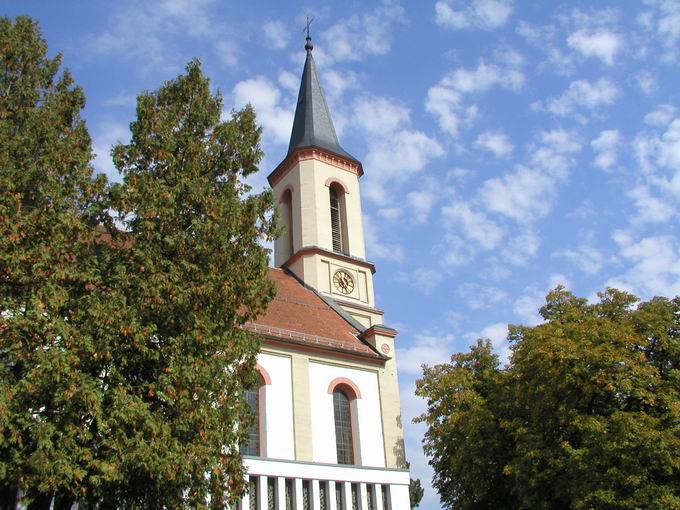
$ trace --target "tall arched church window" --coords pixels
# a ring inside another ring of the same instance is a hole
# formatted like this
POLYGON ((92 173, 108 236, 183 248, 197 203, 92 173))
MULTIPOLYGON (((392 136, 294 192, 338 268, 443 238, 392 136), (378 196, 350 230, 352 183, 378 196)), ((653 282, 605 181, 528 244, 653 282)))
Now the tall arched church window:
POLYGON ((255 419, 249 430, 248 443, 241 446, 241 453, 244 455, 259 456, 261 455, 260 446, 260 395, 260 387, 253 387, 245 390, 245 399, 255 417, 255 419))
POLYGON ((349 251, 347 236, 346 225, 345 194, 343 189, 336 183, 330 185, 329 189, 330 203, 331 233, 333 251, 347 254, 349 251))
POLYGON ((339 464, 354 464, 354 446, 352 426, 351 405, 350 399, 347 394, 343 389, 334 389, 333 394, 334 414, 335 424, 336 442, 337 458, 339 464))
POLYGON ((265 445, 266 422, 265 409, 265 390, 266 386, 271 384, 271 379, 267 371, 258 364, 256 368, 259 375, 258 383, 252 387, 248 388, 244 391, 244 397, 246 402, 249 406, 255 418, 248 432, 248 439, 246 444, 241 445, 240 450, 242 455, 259 456, 266 456, 265 445))

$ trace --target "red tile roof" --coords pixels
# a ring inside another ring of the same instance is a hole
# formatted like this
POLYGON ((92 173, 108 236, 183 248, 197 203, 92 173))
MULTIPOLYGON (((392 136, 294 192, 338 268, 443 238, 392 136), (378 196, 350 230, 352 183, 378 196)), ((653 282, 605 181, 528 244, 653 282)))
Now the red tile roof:
POLYGON ((277 288, 277 294, 265 313, 253 322, 245 325, 246 329, 289 343, 308 345, 318 348, 348 353, 378 359, 383 358, 356 336, 361 332, 347 321, 312 290, 307 288, 294 277, 282 269, 270 268, 269 276, 277 288))

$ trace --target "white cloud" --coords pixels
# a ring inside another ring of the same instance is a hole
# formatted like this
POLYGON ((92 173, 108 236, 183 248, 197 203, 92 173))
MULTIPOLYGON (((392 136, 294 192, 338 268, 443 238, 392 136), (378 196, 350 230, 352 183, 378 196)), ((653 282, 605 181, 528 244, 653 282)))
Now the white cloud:
POLYGON ((288 144, 292 125, 294 112, 291 105, 283 104, 280 89, 265 76, 257 76, 250 79, 238 82, 233 89, 233 103, 235 108, 241 108, 248 103, 252 104, 256 112, 258 121, 263 127, 264 138, 274 144, 283 145, 288 144))
POLYGON ((363 95, 355 100, 353 105, 355 125, 368 133, 378 134, 382 132, 393 133, 399 130, 401 126, 407 125, 410 121, 410 113, 409 109, 390 98, 384 97, 363 95))
POLYGON ((394 133, 390 139, 383 138, 369 142, 369 151, 365 159, 366 167, 371 169, 370 181, 373 186, 379 186, 384 191, 380 191, 374 187, 369 187, 369 197, 379 202, 385 201, 385 182, 391 180, 397 183, 406 181, 415 173, 421 172, 432 159, 444 156, 444 150, 438 142, 421 131, 411 130, 401 130, 394 133))
POLYGON ((594 164, 603 170, 608 170, 617 163, 618 156, 617 152, 621 143, 621 134, 617 129, 601 131, 598 137, 591 141, 591 146, 596 154, 594 164))
POLYGON ((499 131, 492 131, 488 130, 480 134, 473 144, 488 151, 498 158, 505 158, 510 156, 514 150, 514 146, 503 132, 499 131))
POLYGON ((270 47, 278 50, 286 48, 288 42, 289 34, 285 24, 281 21, 271 20, 264 24, 262 28, 264 37, 267 44, 270 47))
POLYGON ((677 110, 673 105, 667 104, 661 104, 656 109, 644 116, 644 122, 648 125, 655 127, 666 127, 673 119, 677 111, 677 110))
POLYGON ((509 238, 509 242, 504 246, 501 252, 503 259, 513 265, 518 266, 524 265, 530 260, 536 256, 541 244, 541 239, 537 233, 532 228, 528 228, 518 234, 509 238))
POLYGON ((424 223, 427 219, 432 208, 440 196, 442 191, 440 183, 434 179, 426 179, 421 188, 410 192, 406 195, 406 201, 410 219, 416 223, 424 223))
POLYGON ((680 118, 675 118, 668 126, 665 132, 660 135, 655 132, 642 132, 637 135, 634 141, 634 148, 638 162, 650 181, 664 192, 674 196, 676 201, 680 196, 680 118))
POLYGON ((594 30, 582 29, 576 31, 569 36, 567 40, 568 46, 577 51, 586 57, 600 58, 606 65, 610 66, 614 64, 614 59, 616 55, 621 49, 623 44, 619 35, 611 31, 605 30, 594 30))
POLYGON ((458 286, 458 294, 469 308, 476 310, 493 307, 504 303, 508 298, 508 294, 504 290, 497 287, 480 285, 475 283, 465 283, 458 286))
POLYGON ((370 55, 386 55, 390 50, 393 37, 394 24, 406 22, 404 10, 400 5, 389 1, 383 1, 381 5, 370 12, 362 15, 356 15, 340 20, 322 33, 321 38, 327 56, 330 61, 359 61, 370 55))
POLYGON ((458 135, 461 125, 470 124, 480 116, 478 105, 469 104, 465 96, 482 93, 496 87, 514 91, 520 90, 524 83, 525 77, 520 68, 523 58, 513 50, 506 50, 497 52, 496 57, 504 64, 500 65, 486 63, 482 60, 475 69, 458 68, 449 72, 435 85, 428 90, 425 106, 427 111, 435 116, 441 129, 455 139, 458 135))
POLYGON ((93 152, 96 154, 93 162, 96 171, 103 173, 107 176, 110 181, 116 182, 120 182, 122 178, 115 167, 111 155, 112 146, 118 143, 128 143, 131 135, 127 124, 121 122, 107 121, 98 125, 94 132, 93 141, 93 152))
POLYGON ((661 51, 659 55, 662 61, 673 62, 677 62, 677 45, 680 40, 680 3, 675 0, 645 0, 645 4, 647 4, 652 10, 642 13, 638 18, 639 24, 659 43, 661 51))
POLYGON ((546 54, 547 58, 547 62, 540 62, 539 68, 547 67, 559 75, 569 75, 573 74, 575 67, 575 53, 568 51, 563 51, 555 42, 558 34, 558 30, 556 26, 550 24, 537 27, 525 21, 521 21, 518 25, 516 32, 528 42, 528 43, 546 54))
POLYGON ((216 0, 156 0, 142 3, 129 1, 116 2, 108 27, 89 37, 84 47, 90 52, 96 55, 111 55, 121 58, 132 58, 141 62, 141 67, 144 71, 159 70, 166 72, 177 72, 193 56, 182 51, 181 38, 188 37, 195 40, 206 41, 213 45, 218 57, 227 65, 233 65, 237 62, 238 47, 225 28, 216 22, 211 10, 216 0))
POLYGON ((323 76, 323 85, 326 96, 330 103, 334 103, 340 100, 347 91, 358 89, 360 83, 359 76, 354 71, 342 71, 332 68, 324 69, 323 76))
POLYGON ((607 285, 632 292, 645 299, 658 295, 672 297, 680 294, 680 245, 677 238, 667 235, 648 236, 636 241, 629 235, 623 232, 616 232, 613 237, 620 249, 620 256, 632 264, 627 271, 623 274, 608 280, 607 285))
POLYGON ((422 373, 422 363, 432 367, 437 364, 448 363, 454 348, 454 342, 455 338, 452 334, 438 335, 430 333, 421 333, 415 335, 413 340, 409 343, 409 347, 400 347, 398 350, 398 368, 400 374, 414 374, 420 376, 422 373))
POLYGON ((508 331, 508 325, 505 323, 499 322, 488 325, 480 331, 466 334, 465 337, 468 341, 473 342, 479 339, 489 339, 496 354, 499 356, 501 363, 508 364, 511 352, 509 343, 507 339, 508 331))
POLYGON ((544 216, 550 211, 556 185, 555 179, 549 175, 537 170, 518 165, 515 170, 500 177, 489 179, 480 188, 479 195, 488 210, 501 214, 520 222, 529 222, 544 216))
POLYGON ((556 286, 561 285, 568 289, 571 286, 569 281, 563 274, 551 274, 548 279, 547 287, 542 290, 537 289, 534 285, 526 288, 523 295, 516 300, 513 309, 525 326, 533 326, 542 323, 543 319, 540 315, 539 310, 545 303, 545 297, 549 291, 555 288, 556 286))
POLYGON ((444 149, 438 141, 424 133, 411 127, 410 110, 392 99, 384 97, 363 95, 353 102, 352 109, 352 125, 357 128, 367 141, 368 151, 364 159, 365 166, 371 169, 362 187, 363 195, 380 204, 385 204, 390 193, 417 173, 422 172, 431 161, 444 155, 444 149))
POLYGON ((676 213, 675 207, 663 199, 657 196, 653 196, 648 186, 640 185, 627 192, 627 196, 633 199, 635 207, 637 208, 637 214, 633 219, 633 223, 663 223, 672 219, 676 213))
POLYGON ((442 214, 445 222, 451 225, 459 226, 467 239, 473 241, 478 245, 485 250, 491 250, 497 247, 505 235, 504 229, 490 219, 482 212, 473 211, 469 204, 454 199, 452 203, 442 209, 442 214))
POLYGON ((551 256, 565 258, 580 270, 590 276, 597 275, 604 268, 606 264, 614 264, 616 260, 606 256, 602 252, 590 244, 584 243, 573 249, 562 250, 556 252, 551 256))
POLYGON ((475 250, 471 244, 463 239, 459 236, 448 232, 444 237, 444 244, 435 247, 435 251, 441 258, 441 262, 444 267, 450 269, 468 263, 475 254, 475 250))
POLYGON ((279 74, 278 79, 278 83, 286 90, 291 94, 297 95, 300 85, 300 77, 288 71, 283 70, 279 74))
POLYGON ((379 225, 369 216, 365 215, 363 219, 364 230, 366 245, 366 249, 370 259, 379 259, 397 262, 404 260, 404 252, 403 247, 397 244, 392 244, 384 242, 381 238, 380 234, 379 225))
POLYGON ((454 138, 458 137, 460 124, 464 121, 460 117, 465 118, 467 113, 462 105, 461 96, 458 92, 440 85, 434 85, 428 92, 426 102, 426 110, 437 117, 440 128, 454 138))
POLYGON ((435 19, 436 23, 447 28, 457 29, 464 29, 479 28, 487 30, 496 28, 505 25, 513 10, 513 6, 511 0, 473 0, 458 10, 453 8, 450 1, 438 1, 435 5, 435 19))
POLYGON ((416 289, 425 295, 430 295, 435 288, 440 284, 443 279, 443 275, 442 272, 435 269, 422 267, 416 269, 411 272, 402 272, 398 274, 398 280, 408 284, 416 289))
POLYGON ((539 324, 544 321, 538 312, 538 311, 545 303, 545 293, 534 288, 528 288, 523 295, 518 298, 514 303, 513 310, 520 319, 523 325, 532 326, 539 324))
POLYGON ((525 78, 522 72, 517 69, 517 63, 513 61, 512 66, 503 67, 493 64, 488 64, 483 61, 481 61, 476 68, 471 70, 463 68, 456 69, 442 79, 441 84, 451 88, 461 93, 475 93, 484 92, 496 86, 515 91, 519 90, 523 86, 525 78))
POLYGON ((634 74, 631 77, 635 85, 640 91, 646 95, 651 95, 657 90, 658 86, 658 79, 655 73, 651 71, 647 70, 641 70, 634 74))
POLYGON ((549 99, 546 104, 546 110, 558 116, 564 117, 572 114, 575 110, 582 109, 591 111, 596 110, 604 106, 610 106, 618 99, 621 93, 617 85, 611 79, 603 78, 593 82, 589 82, 585 80, 573 81, 562 95, 556 98, 549 99))
POLYGON ((236 42, 232 40, 225 39, 215 42, 215 49, 219 59, 225 66, 232 67, 237 65, 238 63, 239 54, 240 50, 236 42))

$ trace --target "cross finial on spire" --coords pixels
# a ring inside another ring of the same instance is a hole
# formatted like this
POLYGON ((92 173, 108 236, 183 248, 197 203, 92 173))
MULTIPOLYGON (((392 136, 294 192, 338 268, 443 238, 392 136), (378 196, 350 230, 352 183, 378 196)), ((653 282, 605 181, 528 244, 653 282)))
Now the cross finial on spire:
POLYGON ((310 34, 310 25, 314 20, 313 16, 311 19, 308 15, 306 18, 306 26, 304 30, 306 30, 306 35, 307 33, 306 39, 305 50, 306 48, 308 54, 310 54, 313 49, 313 45, 311 41, 312 41, 310 34))

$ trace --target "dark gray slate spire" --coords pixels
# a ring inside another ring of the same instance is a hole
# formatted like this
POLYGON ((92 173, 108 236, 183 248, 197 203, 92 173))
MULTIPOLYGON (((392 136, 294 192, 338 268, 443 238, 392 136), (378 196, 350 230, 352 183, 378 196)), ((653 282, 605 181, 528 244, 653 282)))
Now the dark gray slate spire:
POLYGON ((313 46, 311 42, 311 37, 307 36, 305 48, 307 52, 295 114, 289 147, 288 156, 297 149, 311 147, 317 147, 353 161, 358 161, 343 149, 340 145, 333 125, 328 107, 322 89, 312 54, 313 46))

